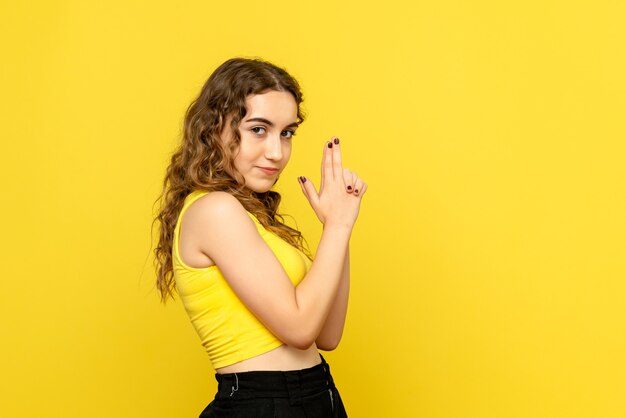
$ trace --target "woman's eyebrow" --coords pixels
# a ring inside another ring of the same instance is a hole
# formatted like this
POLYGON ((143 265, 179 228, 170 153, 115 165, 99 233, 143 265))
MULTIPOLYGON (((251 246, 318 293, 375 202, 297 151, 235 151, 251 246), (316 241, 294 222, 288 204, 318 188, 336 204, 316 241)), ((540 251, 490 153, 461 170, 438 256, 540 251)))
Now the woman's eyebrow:
MULTIPOLYGON (((251 118, 246 120, 245 122, 261 122, 266 124, 272 127, 274 126, 274 123, 267 119, 260 117, 254 117, 256 118, 251 118)), ((297 122, 294 122, 286 126, 286 128, 293 127, 297 127, 299 126, 297 122)))

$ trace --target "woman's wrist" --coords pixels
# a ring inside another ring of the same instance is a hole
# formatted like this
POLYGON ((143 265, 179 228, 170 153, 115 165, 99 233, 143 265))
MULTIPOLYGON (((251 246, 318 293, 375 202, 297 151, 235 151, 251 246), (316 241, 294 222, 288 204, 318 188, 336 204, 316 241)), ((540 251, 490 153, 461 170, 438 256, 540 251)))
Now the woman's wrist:
POLYGON ((352 223, 345 222, 341 222, 333 221, 335 222, 327 221, 323 224, 323 230, 325 231, 330 230, 335 231, 338 233, 347 233, 349 237, 350 233, 351 234, 354 224, 352 223))

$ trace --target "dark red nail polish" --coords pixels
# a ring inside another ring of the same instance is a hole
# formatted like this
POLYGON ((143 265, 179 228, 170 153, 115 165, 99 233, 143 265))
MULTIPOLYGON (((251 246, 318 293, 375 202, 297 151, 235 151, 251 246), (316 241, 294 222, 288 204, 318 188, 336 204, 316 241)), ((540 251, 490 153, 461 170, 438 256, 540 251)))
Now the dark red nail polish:
POLYGON ((332 143, 330 142, 328 142, 328 148, 332 148, 332 143))
POLYGON ((335 137, 334 142, 335 144, 339 144, 339 138, 335 137))
POLYGON ((354 192, 357 194, 358 194, 359 190, 358 192, 358 188, 357 190, 356 188, 354 192))
POLYGON ((348 190, 352 190, 352 186, 348 185, 347 188, 348 190))
POLYGON ((300 180, 303 185, 306 181, 306 178, 304 176, 300 176, 300 180))

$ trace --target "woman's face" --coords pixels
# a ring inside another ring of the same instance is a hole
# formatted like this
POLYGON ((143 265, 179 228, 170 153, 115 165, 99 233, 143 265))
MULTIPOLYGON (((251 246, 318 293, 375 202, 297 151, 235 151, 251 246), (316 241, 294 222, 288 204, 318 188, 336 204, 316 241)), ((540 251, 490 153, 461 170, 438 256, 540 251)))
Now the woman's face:
MULTIPOLYGON (((285 167, 290 158, 292 137, 297 129, 297 105, 295 99, 289 92, 271 91, 261 94, 251 95, 246 98, 246 115, 238 126, 241 139, 238 151, 234 159, 234 165, 237 171, 244 177, 246 186, 256 192, 262 193, 270 190, 285 167)), ((229 122, 222 133, 222 138, 230 140, 231 135, 229 122)))

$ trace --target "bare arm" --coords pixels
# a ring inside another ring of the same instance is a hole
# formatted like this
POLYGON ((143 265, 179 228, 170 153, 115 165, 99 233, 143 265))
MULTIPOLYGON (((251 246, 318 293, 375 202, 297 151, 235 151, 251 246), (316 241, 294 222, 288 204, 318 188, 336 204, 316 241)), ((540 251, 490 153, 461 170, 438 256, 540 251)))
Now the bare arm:
POLYGON ((328 316, 320 334, 316 340, 316 344, 319 349, 328 351, 333 350, 337 347, 342 337, 344 327, 346 318, 347 312, 350 284, 350 268, 349 245, 345 257, 338 291, 328 316))
MULTIPOLYGON (((334 350, 338 345, 342 337, 346 319, 350 287, 350 264, 349 243, 346 248, 346 255, 344 259, 338 291, 332 305, 328 316, 316 341, 317 348, 328 351, 334 350)), ((343 172, 344 183, 347 193, 357 195, 362 195, 365 191, 368 185, 359 179, 357 174, 345 168, 344 167, 343 172)), ((319 219, 323 222, 322 218, 319 219)))

